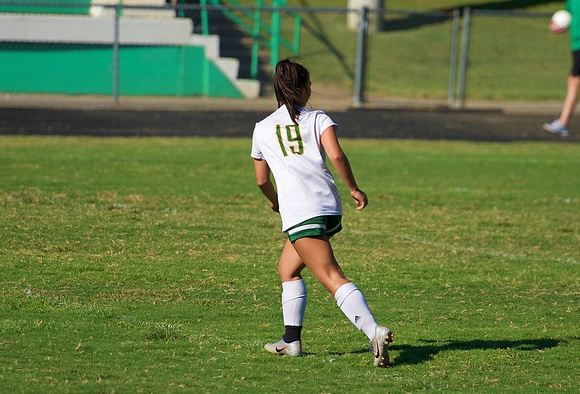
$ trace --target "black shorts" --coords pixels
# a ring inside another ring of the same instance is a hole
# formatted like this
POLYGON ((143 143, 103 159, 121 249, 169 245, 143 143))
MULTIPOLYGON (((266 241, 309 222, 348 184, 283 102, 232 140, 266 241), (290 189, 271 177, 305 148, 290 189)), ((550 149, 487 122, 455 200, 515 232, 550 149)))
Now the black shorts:
POLYGON ((579 50, 572 52, 573 60, 573 64, 571 72, 572 77, 573 76, 580 76, 580 50, 579 50))

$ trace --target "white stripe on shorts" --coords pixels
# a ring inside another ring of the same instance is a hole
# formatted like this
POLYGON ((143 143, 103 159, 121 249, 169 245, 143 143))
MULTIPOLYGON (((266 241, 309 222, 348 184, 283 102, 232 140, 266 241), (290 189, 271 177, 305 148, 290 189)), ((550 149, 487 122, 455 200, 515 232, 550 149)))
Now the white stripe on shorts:
POLYGON ((292 235, 297 233, 303 231, 311 229, 320 228, 325 228, 325 225, 321 224, 306 224, 308 225, 304 225, 288 230, 288 235, 292 235))
POLYGON ((340 221, 335 227, 331 229, 328 229, 327 228, 326 233, 330 233, 334 231, 340 227, 341 223, 340 221))

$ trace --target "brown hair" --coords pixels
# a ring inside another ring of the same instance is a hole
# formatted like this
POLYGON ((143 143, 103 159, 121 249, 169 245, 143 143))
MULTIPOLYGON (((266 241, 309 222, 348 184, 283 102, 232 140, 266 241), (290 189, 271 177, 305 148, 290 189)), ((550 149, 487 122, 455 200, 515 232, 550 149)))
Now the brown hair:
POLYGON ((300 64, 293 61, 289 58, 277 62, 273 79, 273 86, 276 98, 279 106, 286 105, 292 121, 296 123, 296 120, 300 113, 300 104, 298 100, 301 89, 306 88, 310 80, 310 76, 308 70, 300 64))

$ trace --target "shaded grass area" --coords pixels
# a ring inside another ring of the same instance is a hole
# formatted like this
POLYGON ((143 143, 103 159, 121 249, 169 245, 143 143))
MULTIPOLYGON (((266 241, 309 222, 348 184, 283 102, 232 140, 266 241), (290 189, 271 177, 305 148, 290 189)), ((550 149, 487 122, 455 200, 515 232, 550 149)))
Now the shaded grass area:
POLYGON ((344 140, 342 144, 349 155, 361 187, 369 194, 370 207, 358 213, 345 198, 344 231, 334 238, 336 254, 347 275, 361 288, 378 320, 392 328, 396 337, 391 349, 393 369, 374 369, 366 340, 343 316, 331 296, 308 274, 309 301, 303 334, 305 358, 274 357, 261 350, 265 342, 277 339, 283 330, 275 265, 284 240, 278 219, 254 185, 248 139, 158 138, 36 138, 0 137, 0 380, 0 384, 7 392, 114 391, 252 391, 367 391, 370 386, 385 392, 405 392, 432 389, 485 391, 512 388, 523 390, 574 389, 578 356, 579 220, 580 190, 573 174, 579 163, 578 147, 570 144, 540 143, 492 144, 488 143, 344 140))

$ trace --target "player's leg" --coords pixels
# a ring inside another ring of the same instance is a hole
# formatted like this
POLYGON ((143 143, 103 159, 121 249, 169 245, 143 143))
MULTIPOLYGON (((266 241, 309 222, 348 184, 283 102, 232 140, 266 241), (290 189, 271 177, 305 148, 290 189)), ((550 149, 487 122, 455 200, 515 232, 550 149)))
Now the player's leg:
POLYGON ((304 282, 301 276, 301 271, 305 268, 305 264, 295 250, 290 241, 287 241, 278 264, 278 270, 282 283, 283 290, 282 295, 283 319, 284 319, 285 331, 283 338, 288 343, 300 340, 304 316, 307 300, 307 290, 304 282))
POLYGON ((347 280, 335 257, 327 235, 320 236, 311 236, 298 239, 293 244, 299 256, 313 274, 335 298, 338 306, 351 322, 369 338, 374 353, 376 366, 388 366, 389 362, 387 346, 392 341, 393 335, 389 329, 378 325, 368 306, 365 298, 361 291, 351 282, 347 280))
POLYGON ((285 244, 280 258, 278 264, 278 272, 282 283, 287 282, 294 281, 302 279, 301 273, 305 266, 300 256, 298 255, 290 241, 288 240, 285 244))
POLYGON ((575 62, 575 66, 572 72, 576 72, 579 74, 573 74, 568 77, 567 84, 567 91, 566 95, 560 116, 555 120, 553 122, 544 124, 543 129, 549 133, 561 137, 567 137, 569 133, 568 125, 576 106, 578 97, 580 82, 580 51, 576 51, 574 55, 578 54, 579 59, 575 62), (577 63, 579 67, 575 67, 577 63))
POLYGON ((341 268, 336 260, 330 243, 326 235, 320 235, 318 236, 310 236, 298 239, 294 242, 293 246, 299 256, 304 263, 313 274, 319 282, 321 282, 330 293, 334 295, 339 287, 349 282, 346 278, 341 268))
POLYGON ((561 114, 559 119, 560 123, 567 127, 574 111, 577 103, 579 89, 580 83, 580 75, 569 75, 567 83, 567 91, 561 114))
POLYGON ((289 240, 284 247, 282 254, 278 263, 278 271, 282 284, 282 299, 283 319, 285 328, 285 332, 281 340, 275 343, 269 343, 265 345, 265 349, 276 354, 285 354, 296 356, 301 355, 301 334, 307 299, 307 293, 304 281, 301 276, 301 271, 306 267, 300 257, 296 252, 289 240))
POLYGON ((551 134, 562 137, 567 137, 569 134, 568 125, 577 104, 580 82, 580 51, 574 51, 572 54, 573 60, 573 64, 571 72, 567 80, 567 89, 565 98, 560 116, 552 122, 543 125, 544 130, 551 134))

